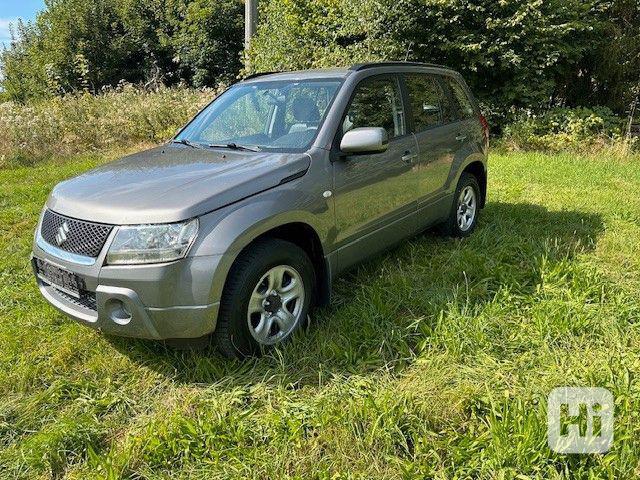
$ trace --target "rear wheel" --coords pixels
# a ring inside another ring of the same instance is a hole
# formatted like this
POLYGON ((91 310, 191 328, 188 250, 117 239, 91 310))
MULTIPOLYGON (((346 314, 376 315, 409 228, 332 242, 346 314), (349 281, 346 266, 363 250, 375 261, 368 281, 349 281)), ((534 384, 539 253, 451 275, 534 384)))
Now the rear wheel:
POLYGON ((265 239, 257 242, 240 255, 231 269, 224 291, 214 337, 219 350, 227 357, 242 357, 259 353, 263 350, 285 341, 305 322, 310 307, 315 277, 311 261, 304 251, 294 244, 278 239, 265 239))
POLYGON ((477 180, 475 176, 465 172, 460 177, 449 216, 439 229, 442 234, 454 237, 465 237, 471 234, 476 227, 480 207, 481 191, 477 180))

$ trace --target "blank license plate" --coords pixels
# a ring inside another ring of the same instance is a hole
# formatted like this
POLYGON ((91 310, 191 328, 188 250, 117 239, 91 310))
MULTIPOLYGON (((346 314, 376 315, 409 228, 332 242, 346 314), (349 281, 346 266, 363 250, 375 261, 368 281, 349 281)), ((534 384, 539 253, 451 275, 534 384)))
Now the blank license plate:
POLYGON ((34 261, 34 265, 37 275, 43 280, 75 297, 80 298, 80 293, 86 289, 84 280, 77 276, 76 274, 53 265, 45 261, 36 258, 34 261))

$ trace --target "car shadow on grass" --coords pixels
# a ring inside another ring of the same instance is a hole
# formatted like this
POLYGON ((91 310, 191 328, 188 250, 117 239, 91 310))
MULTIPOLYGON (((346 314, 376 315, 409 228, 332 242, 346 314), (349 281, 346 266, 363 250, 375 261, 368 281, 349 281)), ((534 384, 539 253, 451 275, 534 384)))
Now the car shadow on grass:
POLYGON ((462 240, 441 238, 430 232, 416 237, 354 269, 339 279, 334 286, 332 306, 312 312, 311 325, 296 335, 292 342, 259 358, 239 361, 222 358, 211 346, 199 351, 179 351, 158 342, 107 337, 114 348, 137 362, 179 383, 219 384, 235 386, 264 382, 294 388, 309 384, 317 385, 337 376, 363 375, 382 368, 398 371, 411 364, 420 353, 444 316, 461 314, 474 316, 500 293, 527 300, 539 287, 546 272, 553 271, 553 265, 567 265, 593 250, 604 227, 601 215, 576 211, 551 211, 541 206, 527 203, 490 202, 482 213, 478 227, 472 236, 462 240))

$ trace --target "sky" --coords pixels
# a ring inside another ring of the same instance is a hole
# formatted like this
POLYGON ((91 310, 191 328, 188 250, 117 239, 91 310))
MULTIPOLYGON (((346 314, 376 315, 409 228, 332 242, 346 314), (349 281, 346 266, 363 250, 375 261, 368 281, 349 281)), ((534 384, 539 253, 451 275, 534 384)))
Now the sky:
POLYGON ((16 22, 19 17, 25 21, 34 19, 38 11, 44 9, 44 0, 0 0, 0 44, 7 45, 10 39, 9 25, 16 22))

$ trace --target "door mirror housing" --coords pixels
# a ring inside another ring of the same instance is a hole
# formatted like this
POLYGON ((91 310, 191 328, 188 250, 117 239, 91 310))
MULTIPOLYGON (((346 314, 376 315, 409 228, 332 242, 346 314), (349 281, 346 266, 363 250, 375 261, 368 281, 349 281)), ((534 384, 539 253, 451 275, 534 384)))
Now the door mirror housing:
POLYGON ((439 114, 441 109, 437 106, 425 103, 424 105, 423 103, 423 112, 424 112, 428 114, 439 114))
POLYGON ((379 153, 386 151, 388 147, 389 140, 387 131, 383 128, 373 127, 365 127, 363 128, 356 128, 347 132, 343 136, 340 146, 341 151, 346 154, 356 154, 379 153))

